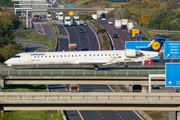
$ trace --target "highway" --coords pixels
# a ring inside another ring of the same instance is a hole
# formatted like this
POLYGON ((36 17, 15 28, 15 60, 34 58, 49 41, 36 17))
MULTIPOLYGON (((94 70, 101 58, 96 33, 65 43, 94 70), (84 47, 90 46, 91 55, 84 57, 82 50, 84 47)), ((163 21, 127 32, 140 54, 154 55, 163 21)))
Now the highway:
MULTIPOLYGON (((60 41, 60 47, 58 51, 67 50, 68 50, 68 43, 77 43, 77 50, 81 50, 84 47, 88 47, 90 51, 91 50, 99 50, 99 44, 97 40, 97 38, 94 33, 89 26, 82 26, 84 25, 78 26, 74 26, 66 27, 64 28, 62 24, 59 22, 54 20, 57 25, 61 31, 61 36, 53 35, 52 31, 49 26, 45 21, 41 22, 40 21, 40 25, 36 25, 37 28, 42 30, 46 35, 51 35, 58 38, 57 39, 60 41), (82 28, 85 30, 85 33, 79 33, 79 29, 82 28), (68 38, 61 37, 64 36, 68 36, 68 38)), ((132 111, 126 112, 118 111, 120 112, 104 111, 66 111, 66 113, 68 116, 69 120, 76 120, 80 119, 81 120, 83 116, 83 118, 84 120, 88 120, 93 118, 95 120, 103 119, 108 120, 111 118, 114 118, 114 120, 122 119, 127 120, 132 119, 136 120, 135 118, 137 117, 137 120, 140 120, 140 118, 132 111), (125 115, 128 114, 128 116, 125 115)), ((110 90, 110 88, 106 85, 81 85, 81 89, 85 88, 89 90, 98 89, 105 89, 110 90)), ((57 87, 62 88, 62 91, 67 89, 67 85, 52 85, 51 89, 53 89, 53 87, 57 87)), ((124 49, 124 48, 125 47, 121 48, 124 49)))

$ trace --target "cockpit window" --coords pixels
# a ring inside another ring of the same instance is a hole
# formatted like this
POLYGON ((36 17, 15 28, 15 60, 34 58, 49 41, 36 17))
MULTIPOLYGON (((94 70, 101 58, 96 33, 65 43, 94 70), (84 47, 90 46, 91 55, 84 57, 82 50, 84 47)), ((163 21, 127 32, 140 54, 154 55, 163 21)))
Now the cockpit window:
POLYGON ((19 55, 15 55, 15 56, 12 57, 14 58, 20 58, 20 56, 19 55))

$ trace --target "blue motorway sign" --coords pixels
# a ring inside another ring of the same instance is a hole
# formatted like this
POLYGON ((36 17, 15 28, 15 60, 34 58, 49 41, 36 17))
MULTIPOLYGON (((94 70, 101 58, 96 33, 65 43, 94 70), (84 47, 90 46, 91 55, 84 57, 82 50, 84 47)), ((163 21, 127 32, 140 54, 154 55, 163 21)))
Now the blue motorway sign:
MULTIPOLYGON (((126 49, 131 49, 140 50, 140 48, 144 48, 148 46, 151 42, 149 41, 126 41, 126 47, 125 45, 126 49)), ((159 59, 159 56, 155 57, 151 59, 159 59)))
POLYGON ((73 4, 68 4, 68 8, 73 8, 73 4))
POLYGON ((164 47, 164 59, 180 59, 180 42, 178 41, 172 41, 170 42, 165 42, 164 47))
POLYGON ((166 63, 165 70, 166 70, 165 75, 166 73, 166 80, 165 78, 166 87, 180 87, 180 63, 166 63))

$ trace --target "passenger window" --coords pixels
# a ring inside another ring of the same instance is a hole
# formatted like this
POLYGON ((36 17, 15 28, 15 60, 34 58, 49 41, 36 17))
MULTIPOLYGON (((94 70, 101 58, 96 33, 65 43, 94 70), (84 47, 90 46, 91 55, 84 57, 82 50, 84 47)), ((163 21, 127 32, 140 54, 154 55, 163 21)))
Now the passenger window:
POLYGON ((67 56, 70 57, 70 55, 67 56))
POLYGON ((51 57, 50 55, 49 58, 51 57))
POLYGON ((91 55, 92 54, 88 55, 91 56, 91 55))
POLYGON ((66 55, 63 56, 66 57, 66 55))
POLYGON ((118 56, 118 54, 115 55, 118 56))
POLYGON ((74 56, 73 54, 72 57, 74 56))
POLYGON ((77 57, 77 55, 74 56, 77 57))
POLYGON ((113 55, 114 57, 114 54, 113 55))
POLYGON ((43 56, 40 57, 43 58, 43 56))
POLYGON ((99 56, 99 54, 96 55, 99 56))
POLYGON ((103 56, 103 54, 100 55, 103 56))
POLYGON ((36 58, 36 56, 33 57, 36 58))
POLYGON ((37 56, 38 58, 40 57, 38 56, 37 56))
POLYGON ((86 58, 86 55, 85 56, 86 58))
POLYGON ((53 57, 55 57, 54 54, 53 57))
POLYGON ((94 55, 95 57, 95 54, 94 55))
POLYGON ((46 58, 48 57, 46 56, 45 56, 46 58))
POLYGON ((62 55, 61 56, 62 58, 62 55))
POLYGON ((108 55, 111 56, 111 54, 108 55))
POLYGON ((107 54, 104 55, 107 56, 107 54))
POLYGON ((57 56, 58 58, 58 55, 57 56))
POLYGON ((78 56, 81 57, 81 55, 78 56))

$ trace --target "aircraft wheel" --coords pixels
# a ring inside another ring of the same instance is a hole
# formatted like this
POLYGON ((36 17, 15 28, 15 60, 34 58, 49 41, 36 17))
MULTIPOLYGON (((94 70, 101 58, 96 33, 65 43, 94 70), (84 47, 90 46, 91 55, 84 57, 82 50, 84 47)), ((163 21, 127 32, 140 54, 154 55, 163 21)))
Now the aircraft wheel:
POLYGON ((13 70, 16 70, 16 67, 13 67, 13 70))
POLYGON ((96 71, 100 70, 99 69, 98 66, 95 66, 94 69, 96 71))

